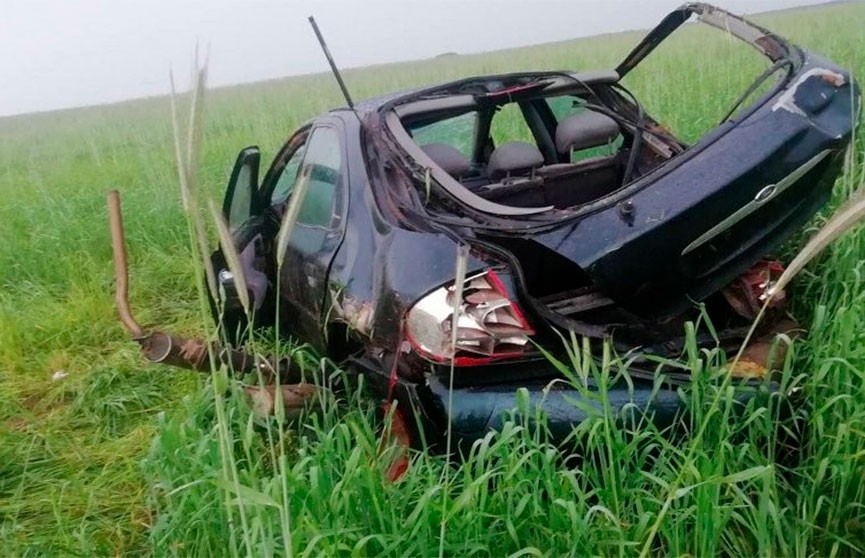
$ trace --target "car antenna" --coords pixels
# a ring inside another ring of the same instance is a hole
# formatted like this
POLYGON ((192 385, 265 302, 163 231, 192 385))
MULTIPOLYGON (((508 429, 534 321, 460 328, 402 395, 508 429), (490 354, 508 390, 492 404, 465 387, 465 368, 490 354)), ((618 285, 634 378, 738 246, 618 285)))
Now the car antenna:
POLYGON ((352 99, 337 67, 331 55, 324 39, 313 16, 309 16, 308 19, 311 25, 319 43, 327 60, 344 97, 349 107, 357 117, 359 121, 361 120, 356 110, 352 99))

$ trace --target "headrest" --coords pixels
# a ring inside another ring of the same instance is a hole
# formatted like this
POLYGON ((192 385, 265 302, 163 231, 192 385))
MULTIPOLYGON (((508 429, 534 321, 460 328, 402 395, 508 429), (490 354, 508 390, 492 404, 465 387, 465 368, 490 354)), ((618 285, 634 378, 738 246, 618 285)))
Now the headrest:
POLYGON ((559 153, 567 154, 574 150, 580 150, 600 146, 611 142, 617 138, 620 132, 619 124, 609 116, 586 109, 565 119, 558 124, 555 135, 556 148, 559 153))
POLYGON ((492 180, 499 180, 508 175, 532 170, 543 165, 544 159, 539 149, 534 145, 524 142, 515 141, 503 144, 495 149, 490 155, 487 167, 487 175, 492 180))
POLYGON ((465 157, 454 147, 450 145, 442 143, 432 143, 421 146, 422 150, 443 170, 455 178, 459 178, 468 173, 471 167, 469 160, 465 157))

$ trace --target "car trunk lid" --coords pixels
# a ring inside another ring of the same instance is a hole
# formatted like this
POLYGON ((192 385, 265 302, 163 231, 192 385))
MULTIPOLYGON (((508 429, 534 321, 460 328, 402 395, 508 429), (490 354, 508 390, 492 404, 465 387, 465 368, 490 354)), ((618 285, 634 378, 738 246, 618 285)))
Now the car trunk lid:
POLYGON ((703 3, 687 3, 668 14, 625 58, 617 67, 616 71, 621 79, 651 53, 660 44, 675 31, 694 16, 701 22, 726 32, 752 45, 774 62, 789 56, 792 50, 787 42, 770 31, 717 7, 703 3))

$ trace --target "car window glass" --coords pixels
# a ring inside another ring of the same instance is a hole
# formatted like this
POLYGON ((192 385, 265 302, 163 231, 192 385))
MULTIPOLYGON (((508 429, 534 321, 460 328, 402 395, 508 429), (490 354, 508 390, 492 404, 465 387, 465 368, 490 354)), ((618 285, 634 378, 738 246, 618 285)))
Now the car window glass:
POLYGON ((228 221, 233 230, 241 224, 247 221, 250 217, 252 213, 252 196, 254 185, 250 185, 252 178, 252 170, 248 163, 242 166, 239 170, 235 184, 228 217, 228 221))
POLYGON ((519 106, 517 103, 510 103, 500 107, 496 112, 491 123, 490 133, 496 146, 500 146, 508 142, 519 141, 536 144, 536 141, 531 131, 519 106))
POLYGON ((278 178, 271 195, 271 205, 276 205, 284 202, 293 190, 297 179, 298 171, 299 167, 304 155, 306 145, 304 144, 295 150, 283 167, 278 178))
POLYGON ((311 137, 306 145, 306 152, 301 169, 301 176, 308 176, 310 181, 304 198, 301 204, 298 215, 298 223, 321 226, 329 226, 332 219, 337 186, 339 182, 342 165, 342 154, 339 136, 335 128, 321 127, 314 130, 311 137))
POLYGON ((444 143, 455 148, 468 159, 472 159, 475 131, 479 114, 475 110, 461 115, 418 126, 409 126, 409 130, 415 142, 421 146, 436 143, 444 143))

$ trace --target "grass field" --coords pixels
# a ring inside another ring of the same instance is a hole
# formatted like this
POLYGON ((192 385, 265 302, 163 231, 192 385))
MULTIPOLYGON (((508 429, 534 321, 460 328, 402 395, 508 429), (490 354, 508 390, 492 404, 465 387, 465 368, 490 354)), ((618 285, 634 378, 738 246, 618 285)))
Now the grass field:
MULTIPOLYGON (((694 372, 693 411, 686 419, 693 436, 672 443, 647 424, 623 433, 606 412, 584 423, 573 435, 586 461, 576 467, 565 466, 556 452, 516 414, 505 431, 479 444, 463 464, 449 469, 441 459, 418 452, 405 479, 390 485, 382 480, 373 405, 355 393, 323 401, 302 427, 282 429, 253 417, 234 383, 143 363, 115 318, 104 192, 114 186, 123 192, 132 281, 131 298, 141 321, 185 334, 200 334, 206 328, 197 298, 192 255, 176 177, 168 100, 159 98, 106 106, 0 119, 0 461, 0 553, 4 555, 99 555, 128 553, 198 555, 350 554, 635 555, 862 555, 865 551, 865 235, 859 230, 835 244, 793 284, 793 311, 811 335, 795 345, 780 375, 784 386, 802 388, 802 401, 794 417, 777 421, 778 405, 751 406, 744 421, 731 417, 730 393, 714 388, 720 355, 688 350, 681 362, 694 372), (796 450, 778 450, 779 438, 796 450)), ((705 42, 689 28, 660 49, 627 82, 651 112, 688 140, 710 128, 759 71, 760 56, 724 38, 705 42)), ((330 75, 316 75, 208 91, 200 175, 204 195, 219 200, 237 150, 258 143, 267 162, 298 123, 341 102, 330 75)), ((356 98, 468 75, 534 68, 577 69, 612 67, 637 42, 640 33, 625 33, 527 48, 349 70, 344 77, 356 98)), ((855 75, 865 75, 865 4, 852 3, 766 15, 757 19, 777 32, 852 69, 855 75)), ((865 177, 861 132, 845 175, 837 182, 832 208, 848 198, 865 177)), ((611 356, 600 364, 571 363, 578 373, 596 375, 602 384, 621 371, 621 363, 611 356)))

